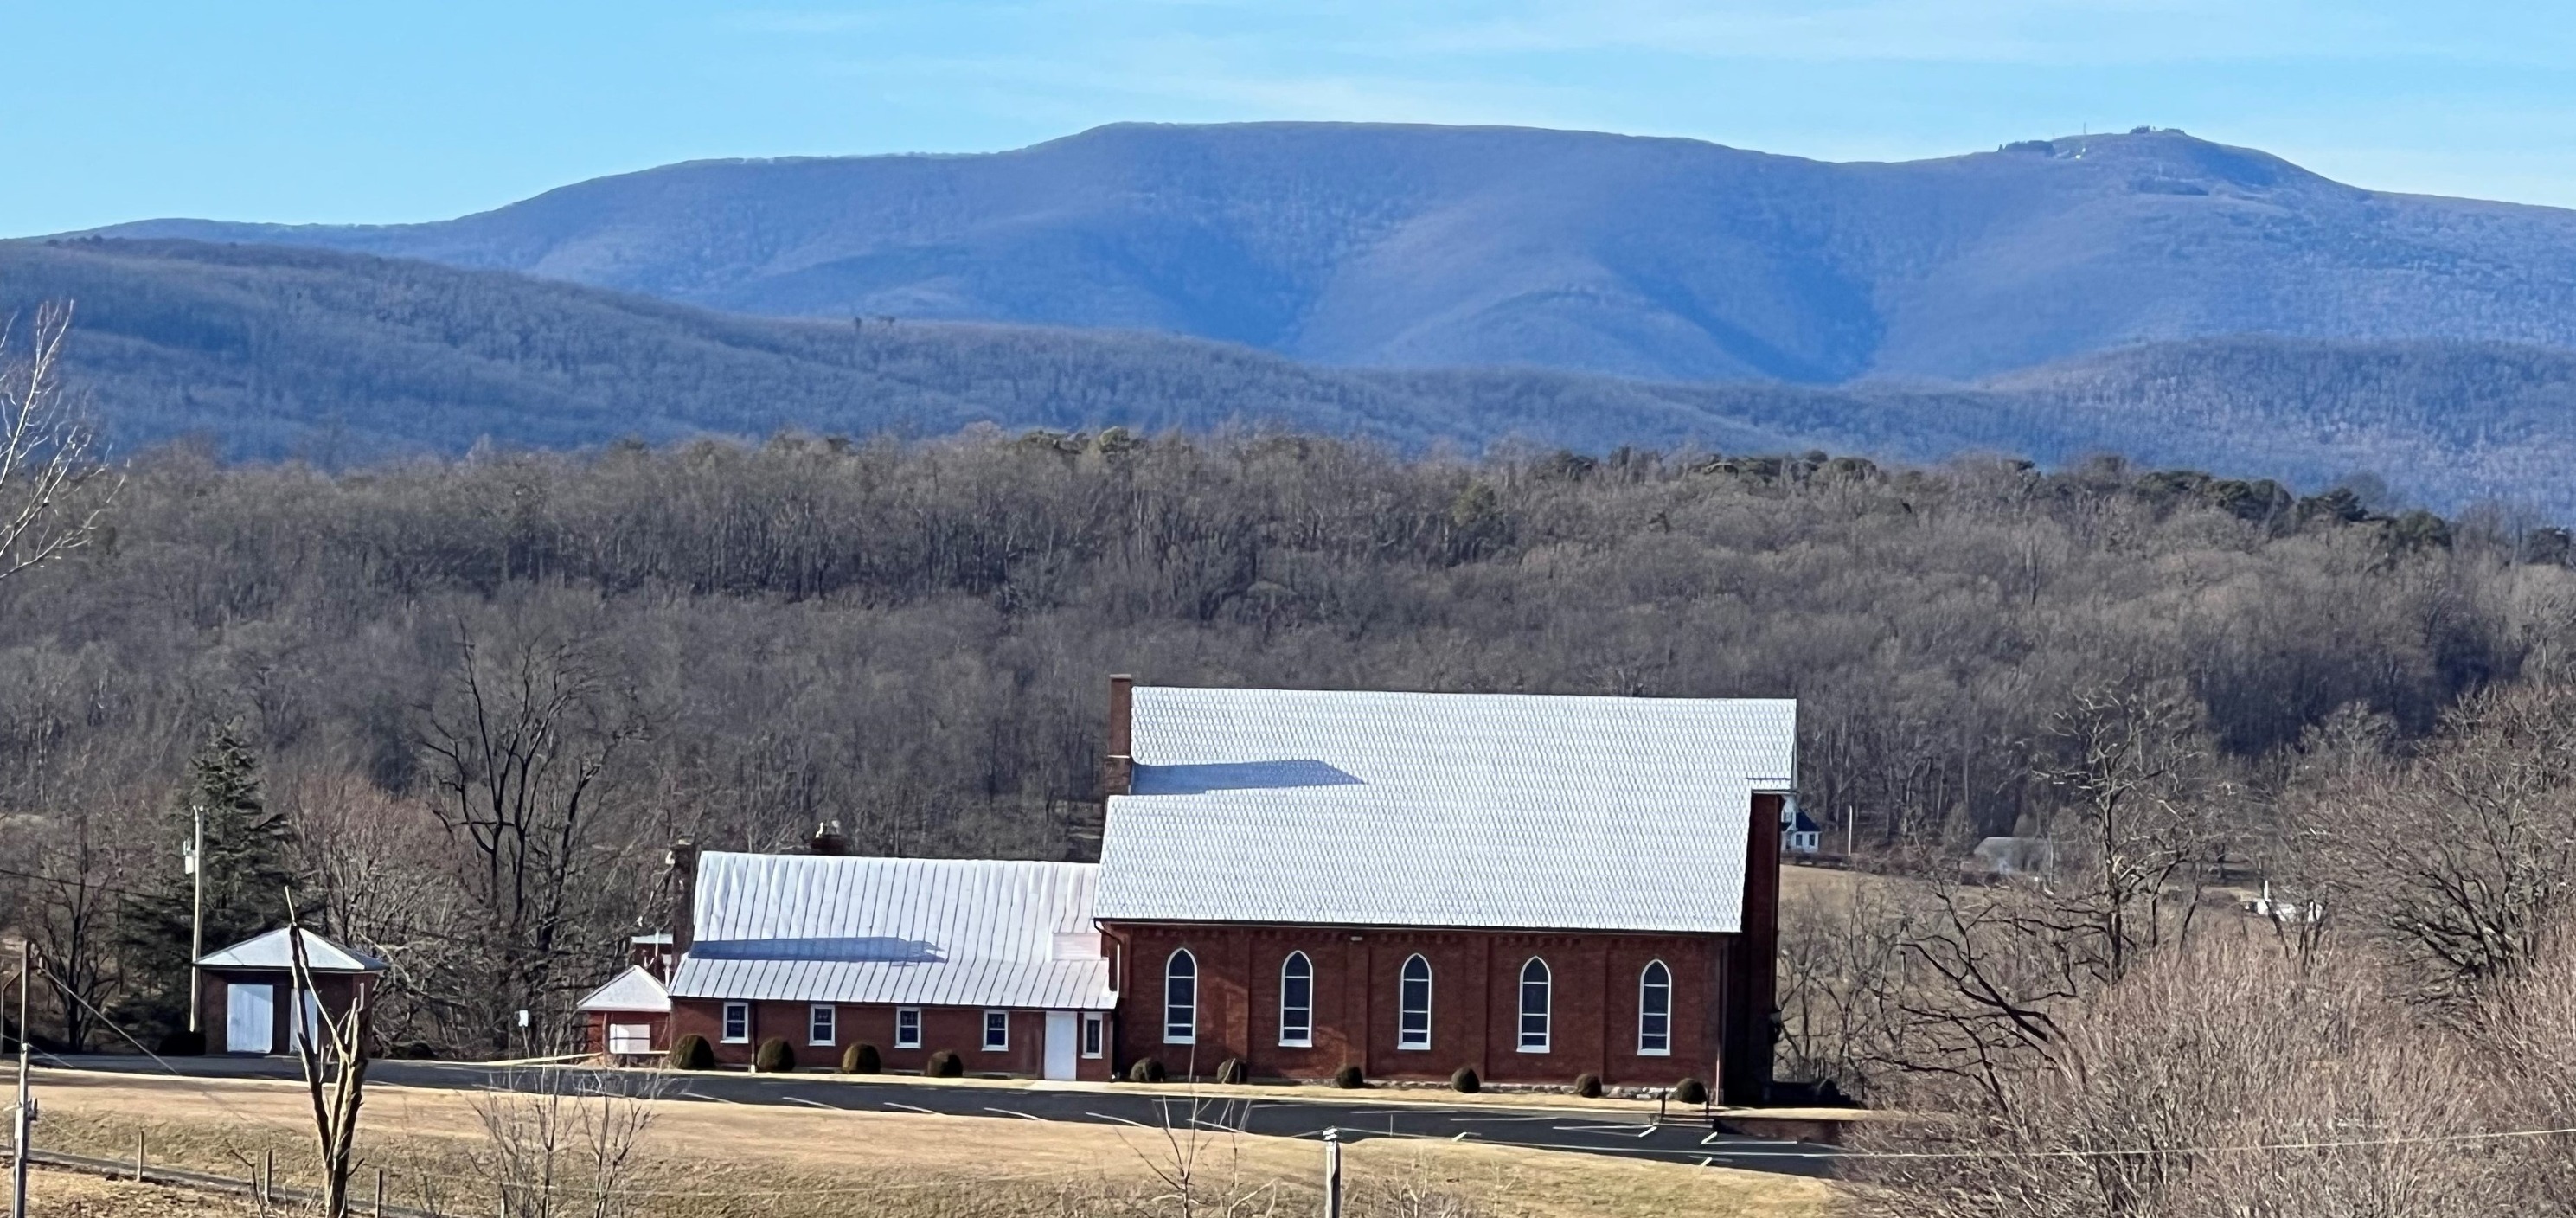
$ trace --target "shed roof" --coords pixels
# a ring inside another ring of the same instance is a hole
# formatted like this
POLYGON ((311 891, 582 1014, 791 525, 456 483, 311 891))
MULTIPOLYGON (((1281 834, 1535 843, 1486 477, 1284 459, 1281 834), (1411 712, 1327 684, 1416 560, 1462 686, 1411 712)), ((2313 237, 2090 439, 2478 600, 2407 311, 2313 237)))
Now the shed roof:
MULTIPOLYGON (((201 968, 289 972, 294 968, 288 928, 280 928, 200 957, 196 964, 201 968)), ((344 948, 311 931, 295 931, 302 936, 308 967, 315 973, 367 973, 383 971, 389 966, 381 959, 344 948)))
POLYGON ((669 993, 659 978, 640 965, 629 968, 581 1000, 576 1009, 586 1012, 622 1012, 667 1013, 670 1009, 669 993))
POLYGON ((1738 930, 1751 793, 1794 785, 1794 701, 1156 688, 1133 690, 1133 793, 1109 799, 1097 912, 1100 919, 1706 932, 1738 930))
POLYGON ((1096 865, 1009 861, 896 859, 708 852, 699 856, 693 941, 669 987, 673 997, 1064 1009, 1107 1009, 1115 1003, 1092 915, 1096 865))

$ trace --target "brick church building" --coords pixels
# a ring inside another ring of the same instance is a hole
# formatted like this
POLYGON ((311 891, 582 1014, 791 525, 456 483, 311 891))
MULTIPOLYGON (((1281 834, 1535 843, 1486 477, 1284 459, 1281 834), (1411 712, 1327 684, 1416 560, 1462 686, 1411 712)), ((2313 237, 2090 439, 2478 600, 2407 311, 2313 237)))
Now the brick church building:
POLYGON ((1097 1080, 1153 1057, 1174 1076, 1206 1075, 1235 1058, 1256 1078, 1321 1079, 1354 1064, 1372 1079, 1440 1079, 1467 1065, 1487 1081, 1568 1084, 1588 1072, 1613 1085, 1662 1085, 1699 1077, 1729 1103, 1759 1103, 1768 1082, 1772 1038, 1778 859, 1794 772, 1794 702, 1138 687, 1111 679, 1101 860, 1097 865, 674 853, 692 890, 671 993, 673 1035, 700 1032, 734 1063, 769 1035, 788 1036, 808 1065, 855 1039, 879 1046, 889 1069, 913 1068, 938 1048, 957 1050, 970 1072, 1097 1080))

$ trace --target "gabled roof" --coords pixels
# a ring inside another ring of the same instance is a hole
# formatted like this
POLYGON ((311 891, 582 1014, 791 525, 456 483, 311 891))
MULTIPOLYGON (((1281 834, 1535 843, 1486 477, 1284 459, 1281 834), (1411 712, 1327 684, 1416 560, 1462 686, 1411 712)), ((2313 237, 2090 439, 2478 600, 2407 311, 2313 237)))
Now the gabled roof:
POLYGON ((670 1009, 669 993, 658 977, 640 965, 631 967, 581 1000, 576 1009, 586 1012, 626 1012, 667 1013, 670 1009))
POLYGON ((1751 794, 1794 785, 1794 701, 1153 688, 1132 691, 1133 792, 1109 799, 1097 915, 1108 920, 1725 932, 1738 930, 1751 794))
POLYGON ((669 987, 673 997, 1105 1010, 1115 1004, 1091 911, 1097 868, 1089 864, 968 860, 891 859, 707 852, 699 856, 693 941, 669 987))
MULTIPOLYGON (((198 967, 220 969, 292 971, 293 961, 288 929, 280 928, 200 957, 198 967)), ((300 931, 309 969, 317 973, 367 973, 384 971, 389 965, 376 957, 348 950, 311 931, 300 931)))

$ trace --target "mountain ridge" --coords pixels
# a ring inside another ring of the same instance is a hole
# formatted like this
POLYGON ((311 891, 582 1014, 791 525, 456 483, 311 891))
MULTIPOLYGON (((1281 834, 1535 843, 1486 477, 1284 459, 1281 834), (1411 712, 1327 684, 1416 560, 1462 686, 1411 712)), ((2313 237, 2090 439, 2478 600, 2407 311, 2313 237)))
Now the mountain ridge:
POLYGON ((296 247, 86 239, 0 243, 0 313, 54 298, 76 302, 70 372, 122 450, 195 435, 235 459, 305 458, 325 465, 467 451, 479 443, 560 448, 800 432, 935 437, 973 426, 1202 432, 1236 426, 1358 437, 1413 452, 1517 442, 1599 453, 1624 445, 1775 455, 1812 449, 1920 462, 1986 452, 2063 463, 2097 452, 2314 490, 2353 472, 2373 473, 2404 497, 2448 511, 2481 499, 2505 500, 2575 522, 2576 354, 2548 347, 2448 342, 2377 343, 2231 336, 2123 348, 1967 385, 1648 382, 1542 369, 1351 369, 1300 364, 1254 348, 1165 335, 968 323, 780 320, 736 315, 520 275, 296 247))
POLYGON ((1885 376, 1969 380, 2137 343, 2253 332, 2305 338, 2494 340, 2576 348, 2576 211, 2370 191, 2334 182, 2272 155, 2165 131, 2016 142, 2000 150, 1905 162, 1827 162, 1685 139, 1505 127, 1271 123, 1208 126, 1115 124, 1000 153, 698 160, 575 183, 455 220, 354 228, 144 220, 100 233, 308 245, 525 273, 746 314, 839 318, 856 315, 1159 331, 1245 344, 1315 364, 1361 367, 1532 366, 1677 381, 1761 379, 1835 385, 1885 376))

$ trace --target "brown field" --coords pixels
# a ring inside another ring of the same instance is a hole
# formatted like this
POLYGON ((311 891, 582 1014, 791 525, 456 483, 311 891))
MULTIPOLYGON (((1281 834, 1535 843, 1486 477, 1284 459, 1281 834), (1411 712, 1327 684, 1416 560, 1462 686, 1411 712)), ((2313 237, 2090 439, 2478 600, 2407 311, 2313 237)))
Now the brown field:
POLYGON ((255 1211, 245 1200, 112 1180, 75 1172, 40 1168, 31 1171, 29 1213, 36 1218, 248 1218, 255 1211))
MULTIPOLYGON (((1209 1133, 1174 1136, 1155 1129, 669 1102, 658 1109, 643 1148, 641 1212, 661 1218, 788 1217, 867 1214, 923 1218, 1180 1214, 1173 1178, 1187 1157, 1195 1206, 1210 1212, 1298 1215, 1314 1212, 1321 1151, 1315 1142, 1209 1133)), ((1379 1140, 1353 1144, 1346 1155, 1354 1218, 1607 1218, 1684 1213, 1722 1218, 1806 1218, 1827 1213, 1836 1191, 1828 1184, 1765 1174, 1436 1141, 1379 1140)), ((41 1147, 105 1158, 130 1159, 139 1130, 152 1163, 247 1177, 264 1152, 275 1152, 281 1186, 313 1179, 302 1089, 285 1083, 126 1078, 47 1071, 41 1079, 41 1147)), ((481 1218, 498 1210, 476 1162, 488 1146, 470 1092, 378 1087, 368 1101, 361 1197, 371 1191, 376 1166, 388 1168, 395 1203, 481 1218)))

